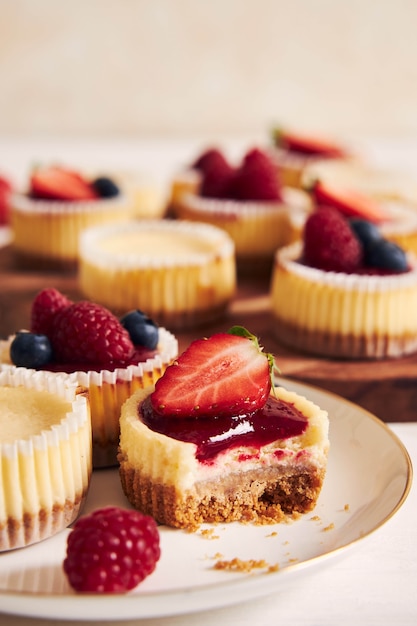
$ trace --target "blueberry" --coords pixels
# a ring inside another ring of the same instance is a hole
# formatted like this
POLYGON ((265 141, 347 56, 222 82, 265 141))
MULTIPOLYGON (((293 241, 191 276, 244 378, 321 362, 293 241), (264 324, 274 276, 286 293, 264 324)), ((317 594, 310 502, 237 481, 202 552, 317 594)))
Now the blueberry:
POLYGON ((380 240, 382 236, 378 227, 373 223, 363 219, 358 218, 350 219, 350 225, 352 229, 363 245, 365 250, 371 245, 375 242, 380 240))
POLYGON ((366 262, 369 267, 373 267, 395 272, 404 272, 408 270, 408 264, 406 255, 403 249, 393 242, 387 240, 382 238, 369 246, 366 255, 366 262))
POLYGON ((17 333, 10 346, 10 356, 12 361, 16 366, 34 369, 40 369, 49 363, 52 359, 52 348, 48 337, 45 335, 21 331, 17 333))
POLYGON ((158 326, 140 310, 132 310, 121 318, 120 322, 129 333, 131 339, 134 345, 139 345, 149 349, 153 350, 157 347, 159 336, 158 326))
POLYGON ((101 176, 103 177, 99 177, 92 182, 93 187, 100 197, 107 198, 114 197, 120 194, 120 188, 116 185, 114 181, 107 177, 101 176))

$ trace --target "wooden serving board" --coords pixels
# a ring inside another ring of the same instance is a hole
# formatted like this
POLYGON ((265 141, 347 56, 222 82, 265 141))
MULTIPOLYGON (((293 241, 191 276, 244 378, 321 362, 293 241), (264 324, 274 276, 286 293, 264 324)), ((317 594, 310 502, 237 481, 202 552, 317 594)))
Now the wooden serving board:
MULTIPOLYGON (((349 361, 335 360, 302 354, 285 348, 273 337, 269 303, 269 278, 239 278, 237 294, 227 315, 216 323, 182 331, 175 330, 181 352, 194 339, 227 329, 234 324, 241 324, 258 336, 266 351, 274 353, 283 377, 318 387, 341 396, 368 410, 385 422, 407 422, 417 420, 417 354, 406 358, 376 361, 349 361)), ((54 287, 76 300, 84 297, 78 288, 77 274, 28 271, 19 270, 15 265, 11 247, 0 248, 0 337, 4 338, 19 329, 28 327, 31 303, 38 290, 47 287, 54 287)))

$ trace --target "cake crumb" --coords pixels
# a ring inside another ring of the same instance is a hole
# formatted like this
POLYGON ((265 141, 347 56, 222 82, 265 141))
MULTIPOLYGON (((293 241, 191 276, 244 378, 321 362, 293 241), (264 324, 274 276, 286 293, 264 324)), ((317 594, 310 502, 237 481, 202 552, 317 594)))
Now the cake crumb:
POLYGON ((344 511, 348 512, 350 510, 350 506, 348 503, 344 505, 344 511))
POLYGON ((214 529, 212 528, 208 528, 210 529, 205 529, 201 530, 201 536, 206 539, 219 539, 219 535, 215 535, 214 533, 214 529))
POLYGON ((335 527, 334 523, 333 522, 331 523, 327 526, 323 528, 323 532, 326 532, 334 529, 335 527))
POLYGON ((277 531, 274 531, 270 533, 266 536, 269 537, 274 537, 278 535, 277 531))
POLYGON ((218 570, 239 572, 246 573, 250 572, 256 569, 264 569, 268 572, 278 571, 280 565, 276 564, 270 564, 263 559, 259 560, 248 559, 250 560, 243 560, 238 558, 234 558, 230 560, 220 560, 215 563, 214 568, 218 570))
POLYGON ((309 519, 312 521, 316 521, 320 522, 321 520, 320 516, 316 515, 313 516, 309 519))

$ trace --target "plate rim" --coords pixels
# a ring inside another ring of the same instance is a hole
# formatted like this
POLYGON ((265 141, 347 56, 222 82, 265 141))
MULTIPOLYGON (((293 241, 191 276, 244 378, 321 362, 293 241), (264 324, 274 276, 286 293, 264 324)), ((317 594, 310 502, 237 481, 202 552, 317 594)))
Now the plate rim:
MULTIPOLYGON (((252 591, 247 600, 280 592, 288 585, 265 585, 265 577, 247 575, 227 581, 209 583, 196 587, 186 587, 164 591, 152 590, 137 594, 82 594, 20 591, 16 590, 0 589, 0 613, 36 618, 95 621, 116 619, 114 615, 109 616, 105 608, 119 598, 122 602, 122 611, 116 618, 120 620, 153 618, 175 616, 229 606, 236 604, 234 589, 238 588, 240 600, 245 589, 252 591), (61 603, 71 602, 73 614, 67 618, 60 613, 61 603), (24 600, 31 604, 31 612, 26 611, 21 605, 14 607, 12 601, 24 600), (90 616, 86 610, 98 603, 101 610, 90 616), (162 597, 168 601, 158 604, 158 610, 154 610, 152 603, 162 597), (46 600, 55 609, 54 613, 43 607, 46 600), (222 602, 218 596, 219 588, 221 588, 222 602), (212 603, 214 593, 217 603, 212 603), (194 604, 194 599, 199 599, 198 605, 194 604), (185 607, 184 598, 188 601, 185 607)), ((289 583, 295 574, 308 572, 320 563, 334 560, 343 556, 355 546, 372 535, 389 521, 401 508, 409 495, 413 481, 413 465, 409 452, 399 436, 382 420, 366 409, 330 391, 286 377, 280 376, 275 379, 276 384, 284 386, 309 397, 308 393, 320 395, 325 405, 327 400, 349 407, 360 414, 361 418, 373 421, 395 444, 406 466, 406 472, 403 490, 392 509, 372 527, 343 545, 296 563, 292 563, 267 575, 275 581, 285 579, 285 583, 289 583)), ((327 408, 320 403, 321 408, 327 408)))

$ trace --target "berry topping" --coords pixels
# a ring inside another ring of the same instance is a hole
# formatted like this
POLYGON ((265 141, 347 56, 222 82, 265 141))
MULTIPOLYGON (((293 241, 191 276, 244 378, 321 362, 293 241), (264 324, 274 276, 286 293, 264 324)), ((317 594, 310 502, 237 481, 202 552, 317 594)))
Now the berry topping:
POLYGON ((367 247, 365 259, 368 266, 396 273, 406 272, 408 269, 408 264, 407 257, 403 249, 396 244, 381 237, 379 240, 375 241, 367 247))
POLYGON ((312 185, 310 189, 313 198, 317 206, 329 206, 336 209, 348 217, 360 217, 372 222, 379 223, 387 219, 387 216, 379 203, 372 198, 355 190, 336 188, 317 180, 312 185))
POLYGON ((215 148, 209 148, 200 155, 194 162, 191 166, 192 169, 196 169, 204 173, 212 167, 217 167, 219 164, 222 165, 227 162, 225 157, 219 149, 215 148))
POLYGON ((10 210, 10 195, 12 191, 12 185, 9 180, 4 177, 0 176, 0 226, 9 224, 10 210))
POLYGON ((193 341, 174 363, 168 367, 163 376, 156 382, 155 389, 150 397, 153 410, 160 415, 171 417, 213 417, 227 415, 241 415, 252 412, 265 405, 271 389, 272 356, 264 353, 259 345, 257 338, 241 327, 233 327, 229 332, 216 334, 208 338, 193 341))
POLYGON ((141 310, 132 310, 121 318, 120 322, 124 328, 128 331, 131 340, 135 346, 142 346, 151 350, 153 350, 157 348, 159 337, 159 330, 157 324, 147 316, 141 310))
POLYGON ((101 176, 92 181, 91 185, 98 195, 103 198, 109 198, 118 196, 120 193, 120 189, 113 180, 105 176, 101 176))
POLYGON ((101 593, 122 593, 133 589, 154 571, 161 554, 159 533, 155 520, 151 517, 134 510, 127 510, 116 507, 105 507, 78 519, 68 537, 66 556, 63 563, 63 569, 73 589, 80 592, 101 593))
POLYGON ((280 182, 276 167, 269 156, 262 150, 255 148, 248 151, 243 160, 234 177, 231 188, 230 195, 233 199, 240 200, 269 201, 281 201, 282 199, 280 182))
POLYGON ((235 171, 233 167, 228 162, 221 152, 217 151, 206 152, 206 156, 201 158, 201 162, 200 169, 203 175, 200 191, 201 195, 207 198, 227 198, 235 171))
POLYGON ((363 219, 358 218, 354 218, 349 221, 350 225, 354 232, 361 242, 364 247, 365 251, 371 245, 375 242, 380 240, 382 237, 381 233, 378 227, 373 223, 363 219))
POLYGON ((306 264, 326 271, 344 272, 348 273, 357 271, 361 267, 363 259, 363 249, 358 239, 342 214, 330 207, 323 207, 310 214, 306 221, 304 229, 304 260, 306 264))
POLYGON ((272 133, 273 141, 276 146, 283 148, 289 151, 307 155, 315 155, 330 158, 347 157, 348 153, 343 147, 335 143, 325 139, 286 131, 281 128, 275 128, 272 133))
POLYGON ((37 294, 32 303, 31 314, 31 321, 30 328, 33 333, 38 333, 50 336, 52 332, 54 318, 57 312, 71 305, 72 303, 68 298, 56 289, 52 288, 47 288, 42 290, 37 294))
POLYGON ((10 357, 15 366, 33 369, 40 369, 52 360, 52 348, 48 336, 22 331, 17 332, 10 346, 10 357))
POLYGON ((134 347, 127 331, 116 317, 106 308, 88 301, 79 301, 59 311, 55 317, 51 341, 56 360, 63 363, 79 362, 108 365, 115 361, 128 360, 133 353, 134 347))
POLYGON ((97 195, 91 184, 76 172, 55 166, 39 168, 33 172, 30 181, 30 195, 35 198, 41 199, 71 201, 78 201, 96 199, 97 195))

